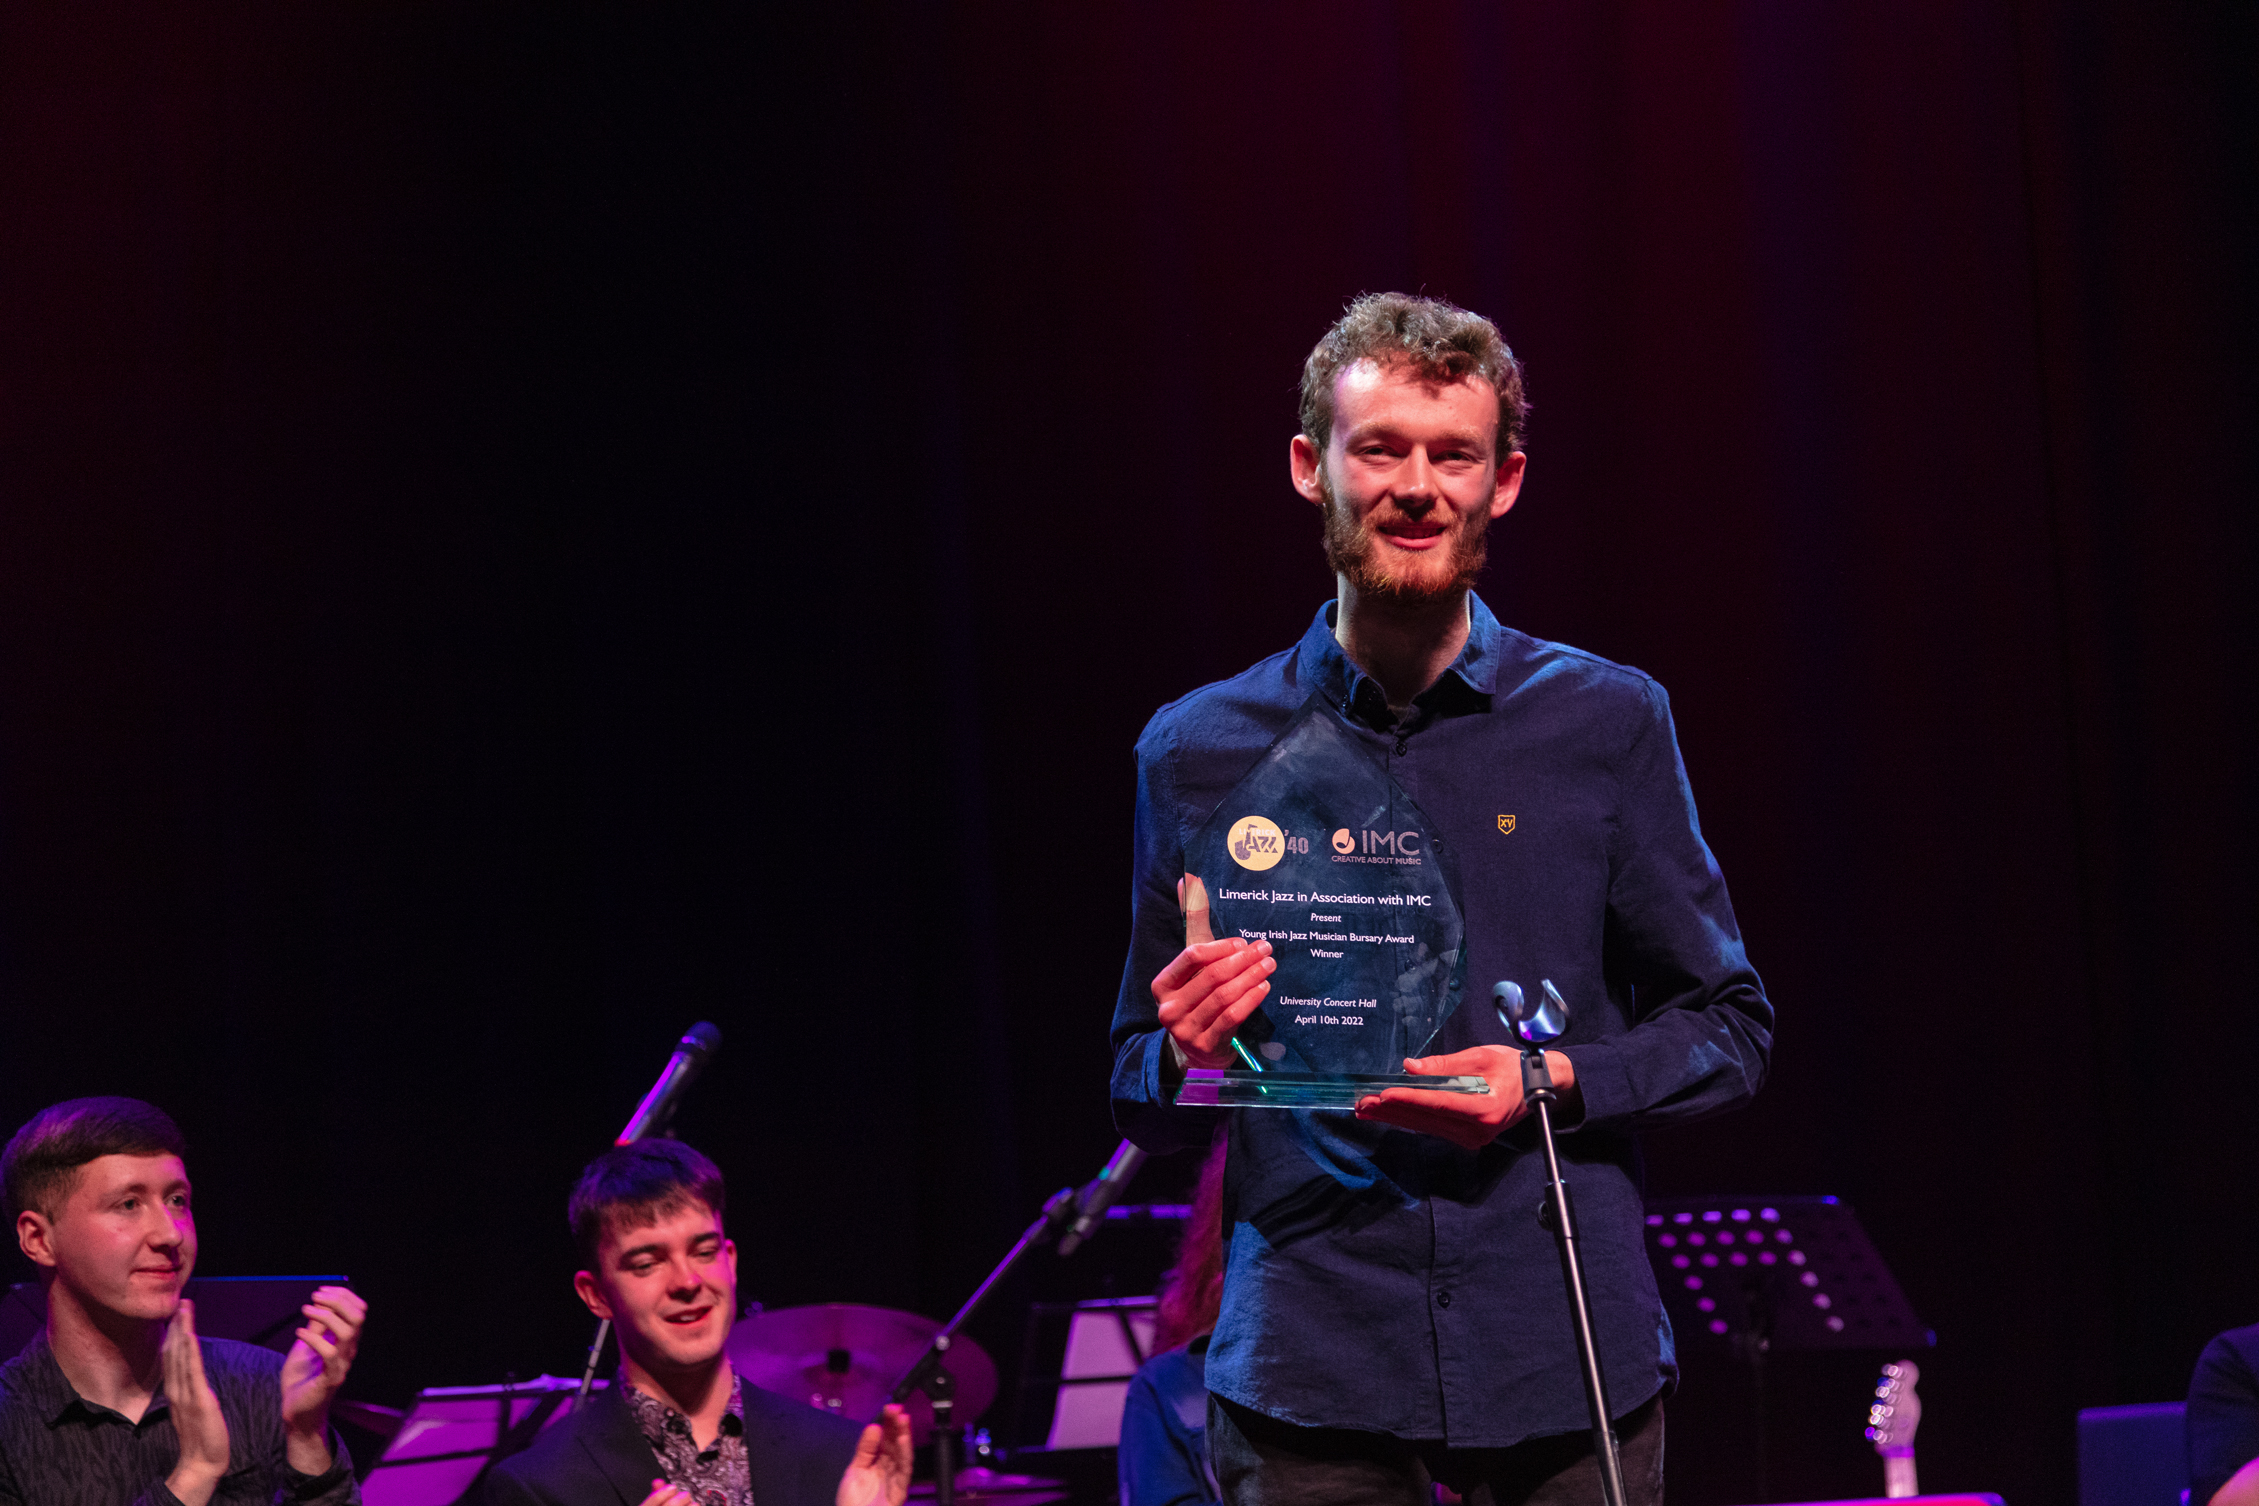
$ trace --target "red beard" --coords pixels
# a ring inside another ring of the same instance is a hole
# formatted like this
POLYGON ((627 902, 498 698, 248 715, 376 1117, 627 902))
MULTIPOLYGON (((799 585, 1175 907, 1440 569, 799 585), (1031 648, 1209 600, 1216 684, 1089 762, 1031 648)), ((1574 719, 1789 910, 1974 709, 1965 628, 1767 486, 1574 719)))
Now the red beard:
POLYGON ((1488 515, 1465 519, 1448 547, 1446 572, 1421 571, 1417 576, 1391 574, 1382 563, 1380 536, 1372 526, 1373 513, 1361 523, 1336 503, 1329 482, 1321 471, 1319 483, 1323 500, 1323 544, 1328 564, 1351 584, 1361 598, 1397 607, 1423 607, 1449 602, 1472 590, 1487 560, 1488 515))

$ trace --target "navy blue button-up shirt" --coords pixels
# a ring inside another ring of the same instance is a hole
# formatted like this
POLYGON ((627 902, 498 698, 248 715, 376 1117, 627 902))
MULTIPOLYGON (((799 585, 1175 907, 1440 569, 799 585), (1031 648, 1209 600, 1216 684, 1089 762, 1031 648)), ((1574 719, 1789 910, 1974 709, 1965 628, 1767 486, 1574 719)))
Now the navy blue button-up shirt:
POLYGON ((1411 796, 1455 853, 1468 943, 1467 1002, 1441 1029, 1429 1054, 1512 1041, 1488 1000, 1493 981, 1555 982, 1573 1010, 1562 1048, 1576 1065, 1583 1117, 1559 1142, 1575 1198, 1605 1380, 1619 1416, 1676 1379, 1672 1335, 1645 1256, 1636 1132, 1736 1107, 1762 1084, 1773 1014, 1745 954, 1720 872, 1700 834, 1664 690, 1641 672, 1506 629, 1474 598, 1466 650, 1400 721, 1334 639, 1329 603, 1296 647, 1161 709, 1139 739, 1132 941, 1113 1023, 1115 1119, 1125 1135, 1152 1152, 1206 1143, 1221 1112, 1231 1135, 1224 1202, 1229 1242, 1223 1312, 1206 1360, 1210 1390, 1292 1424, 1363 1429, 1464 1447, 1493 1447, 1589 1428, 1564 1285, 1551 1236, 1538 1222, 1544 1168, 1527 1122, 1479 1152, 1337 1112, 1185 1109, 1171 1105, 1151 980, 1184 945, 1174 890, 1188 842, 1314 694, 1411 796))

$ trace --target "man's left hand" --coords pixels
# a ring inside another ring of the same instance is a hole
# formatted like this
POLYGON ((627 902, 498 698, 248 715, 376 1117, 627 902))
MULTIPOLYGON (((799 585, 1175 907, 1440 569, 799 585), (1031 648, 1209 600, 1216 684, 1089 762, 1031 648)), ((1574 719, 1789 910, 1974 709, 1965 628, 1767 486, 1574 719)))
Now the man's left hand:
MULTIPOLYGON (((1437 1092, 1399 1087, 1359 1100, 1357 1117, 1440 1136, 1468 1150, 1480 1149, 1532 1112, 1522 1092, 1520 1052, 1513 1048, 1486 1045, 1442 1056, 1406 1060, 1403 1067, 1408 1074, 1428 1076, 1481 1075, 1491 1085, 1488 1095, 1437 1092)), ((1545 1058, 1560 1105, 1555 1112, 1556 1123, 1573 1122, 1581 1110, 1574 1065, 1563 1052, 1545 1051, 1545 1058)))
POLYGON ((837 1487, 835 1506, 905 1506, 912 1476, 912 1434, 908 1412, 899 1405, 889 1404, 883 1409, 881 1419, 864 1428, 854 1456, 837 1487))
POLYGON ((301 1474, 318 1475, 328 1471, 333 1461, 329 1441, 329 1408, 351 1368, 368 1307, 357 1294, 339 1286, 323 1286, 312 1292, 312 1300, 301 1309, 309 1321, 298 1330, 281 1372, 281 1407, 289 1466, 301 1474))

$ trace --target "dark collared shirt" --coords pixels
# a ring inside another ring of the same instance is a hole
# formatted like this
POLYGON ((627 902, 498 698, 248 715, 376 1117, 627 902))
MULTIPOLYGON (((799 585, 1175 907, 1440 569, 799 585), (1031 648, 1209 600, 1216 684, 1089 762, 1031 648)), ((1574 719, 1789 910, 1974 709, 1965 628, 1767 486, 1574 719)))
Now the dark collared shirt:
MULTIPOLYGON (((104 1506, 179 1506, 164 1481, 180 1458, 167 1400, 160 1389, 138 1423, 77 1395, 42 1332, 17 1358, 0 1368, 0 1504, 42 1506, 65 1502, 104 1506)), ((210 1338, 199 1340, 206 1377, 220 1404, 229 1432, 230 1464, 213 1497, 214 1506, 267 1506, 279 1502, 348 1506, 361 1498, 345 1448, 332 1433, 333 1466, 320 1476, 307 1476, 288 1467, 280 1408, 282 1356, 257 1346, 210 1338)))
POLYGON ((702 1451, 696 1445, 688 1418, 678 1411, 621 1379, 631 1413, 658 1460, 662 1479, 690 1495, 698 1506, 752 1506, 749 1463, 744 1437, 742 1379, 733 1376, 732 1390, 714 1442, 702 1451))
MULTIPOLYGON (((1643 673, 1503 627, 1474 599, 1467 648, 1401 721, 1334 640, 1329 603, 1296 647, 1161 709, 1139 740, 1132 942, 1114 1019, 1113 1109, 1122 1132, 1151 1151, 1206 1143, 1218 1111, 1173 1107, 1150 981, 1184 944, 1174 890, 1191 839, 1307 701, 1316 695, 1425 812, 1432 832, 1454 849, 1467 931, 1466 1004, 1442 1027, 1429 1054, 1511 1042, 1489 1001, 1492 981, 1555 981, 1573 1009, 1563 1048, 1576 1065, 1584 1116, 1560 1144, 1576 1207, 1605 1379, 1619 1417, 1676 1379, 1674 1341, 1644 1251, 1636 1131, 1716 1113, 1749 1099, 1766 1073, 1773 1016, 1740 939, 1722 877, 1700 834, 1664 691, 1643 673)), ((1479 1152, 1336 1112, 1232 1110, 1225 1204, 1229 1243, 1223 1313, 1205 1363, 1210 1390, 1292 1424, 1365 1429, 1464 1447, 1493 1447, 1589 1428, 1564 1286, 1550 1234, 1538 1222, 1544 1171, 1527 1123, 1479 1152)))

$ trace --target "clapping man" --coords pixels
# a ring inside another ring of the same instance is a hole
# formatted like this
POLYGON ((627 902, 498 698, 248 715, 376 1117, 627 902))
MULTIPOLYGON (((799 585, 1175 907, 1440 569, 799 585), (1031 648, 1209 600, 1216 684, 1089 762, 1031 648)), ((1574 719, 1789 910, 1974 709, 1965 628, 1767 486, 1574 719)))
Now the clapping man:
POLYGON ((613 1385, 522 1453, 491 1469, 480 1488, 483 1501, 498 1506, 904 1506, 911 1478, 911 1435, 906 1411, 889 1405, 880 1420, 864 1427, 749 1384, 734 1373, 725 1344, 737 1314, 736 1247, 723 1230, 725 1190, 719 1169, 699 1151, 670 1139, 654 1139, 615 1148, 588 1165, 569 1200, 568 1218, 583 1259, 574 1287, 592 1313, 615 1324, 621 1351, 620 1373, 613 1385))
POLYGON ((137 1506, 230 1506, 257 1502, 352 1503, 360 1499, 348 1456, 329 1426, 329 1408, 351 1365, 365 1316, 364 1301, 341 1286, 317 1288, 287 1357, 252 1345, 196 1336, 192 1302, 181 1298, 199 1248, 181 1134, 165 1113, 139 1100, 112 1097, 69 1100, 34 1115, 0 1152, 0 1182, 21 1249, 39 1270, 47 1298, 47 1326, 22 1354, 0 1368, 0 1502, 132 1501, 137 1506))

